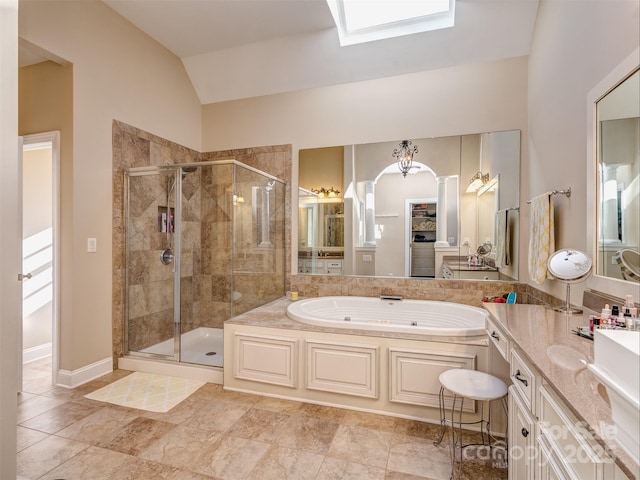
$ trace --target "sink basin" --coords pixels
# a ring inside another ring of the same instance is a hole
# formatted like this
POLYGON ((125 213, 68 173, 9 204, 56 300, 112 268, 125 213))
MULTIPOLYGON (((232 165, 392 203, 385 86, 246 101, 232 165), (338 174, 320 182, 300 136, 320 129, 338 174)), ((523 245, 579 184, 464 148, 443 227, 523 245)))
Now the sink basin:
POLYGON ((605 386, 611 402, 612 416, 617 428, 616 439, 619 443, 636 462, 640 464, 640 433, 638 427, 640 420, 640 332, 620 330, 598 330, 594 330, 594 363, 588 365, 589 369, 605 386))

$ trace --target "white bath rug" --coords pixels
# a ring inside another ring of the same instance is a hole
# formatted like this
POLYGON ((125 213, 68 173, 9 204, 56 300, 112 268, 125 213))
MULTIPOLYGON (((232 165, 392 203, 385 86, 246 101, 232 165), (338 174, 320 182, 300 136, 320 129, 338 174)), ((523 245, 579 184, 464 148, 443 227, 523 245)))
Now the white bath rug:
POLYGON ((201 381, 139 372, 135 372, 127 376, 93 392, 84 396, 86 398, 118 405, 155 412, 166 412, 187 398, 205 383, 201 381))

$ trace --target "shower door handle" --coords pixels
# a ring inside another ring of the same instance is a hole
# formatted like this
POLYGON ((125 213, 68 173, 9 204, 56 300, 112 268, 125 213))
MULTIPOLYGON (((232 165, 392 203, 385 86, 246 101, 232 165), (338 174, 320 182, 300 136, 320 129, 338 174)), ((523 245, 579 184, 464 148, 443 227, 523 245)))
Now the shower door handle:
POLYGON ((23 274, 21 273, 19 274, 18 275, 18 281, 24 281, 32 278, 32 273, 23 274))

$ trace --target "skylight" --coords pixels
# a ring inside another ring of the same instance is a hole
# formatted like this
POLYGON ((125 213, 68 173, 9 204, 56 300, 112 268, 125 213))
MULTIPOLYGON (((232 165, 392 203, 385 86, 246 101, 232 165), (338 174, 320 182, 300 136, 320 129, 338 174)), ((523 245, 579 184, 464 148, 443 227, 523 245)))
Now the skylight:
POLYGON ((455 0, 326 0, 337 27, 341 46, 343 46, 451 27, 454 23, 454 12, 455 0))

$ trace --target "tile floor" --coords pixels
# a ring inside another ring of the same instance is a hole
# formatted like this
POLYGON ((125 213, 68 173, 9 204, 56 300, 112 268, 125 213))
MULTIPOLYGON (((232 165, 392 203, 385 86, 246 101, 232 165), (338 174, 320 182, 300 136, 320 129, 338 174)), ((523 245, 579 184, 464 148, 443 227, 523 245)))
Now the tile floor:
MULTIPOLYGON (((166 413, 153 413, 84 399, 84 395, 130 373, 119 370, 72 390, 50 386, 51 361, 41 360, 25 366, 23 389, 18 401, 18 447, 17 460, 19 479, 76 480, 211 480, 328 479, 399 480, 450 479, 449 446, 433 446, 439 428, 422 422, 225 391, 218 385, 206 384, 187 399, 166 413)), ((492 462, 470 461, 464 463, 463 478, 472 480, 507 479, 507 468, 492 468, 492 462)))

